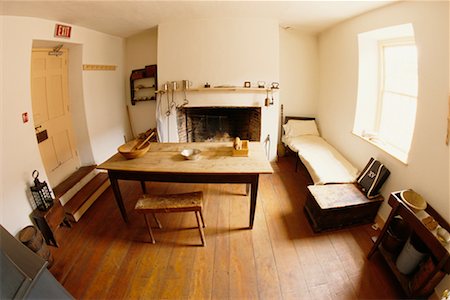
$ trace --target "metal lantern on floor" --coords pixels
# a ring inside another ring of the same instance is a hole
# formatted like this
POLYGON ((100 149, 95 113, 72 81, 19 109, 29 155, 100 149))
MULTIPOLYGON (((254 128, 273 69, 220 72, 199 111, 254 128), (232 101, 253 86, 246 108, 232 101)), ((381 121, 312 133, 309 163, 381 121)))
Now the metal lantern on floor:
POLYGON ((32 174, 33 179, 34 177, 34 182, 35 186, 30 187, 33 198, 36 205, 39 210, 43 211, 47 211, 53 204, 53 199, 51 195, 50 191, 46 182, 40 182, 38 178, 39 174, 38 170, 34 170, 32 174))

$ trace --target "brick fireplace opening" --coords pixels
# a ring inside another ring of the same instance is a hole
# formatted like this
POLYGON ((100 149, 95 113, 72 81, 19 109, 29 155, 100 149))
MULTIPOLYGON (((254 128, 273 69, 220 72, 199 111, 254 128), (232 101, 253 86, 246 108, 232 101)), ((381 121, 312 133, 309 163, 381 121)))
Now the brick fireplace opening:
POLYGON ((182 107, 177 110, 177 119, 179 142, 201 142, 208 141, 212 142, 225 141, 230 141, 239 136, 242 140, 260 141, 261 133, 261 107, 182 107))

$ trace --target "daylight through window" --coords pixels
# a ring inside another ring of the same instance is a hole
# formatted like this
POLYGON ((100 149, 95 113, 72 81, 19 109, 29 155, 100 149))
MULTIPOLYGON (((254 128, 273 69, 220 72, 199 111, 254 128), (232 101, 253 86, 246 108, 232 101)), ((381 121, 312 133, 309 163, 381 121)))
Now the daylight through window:
POLYGON ((381 148, 406 164, 413 136, 415 123, 418 91, 418 61, 417 48, 415 44, 413 31, 411 25, 401 25, 359 35, 359 75, 358 98, 353 132, 381 148))

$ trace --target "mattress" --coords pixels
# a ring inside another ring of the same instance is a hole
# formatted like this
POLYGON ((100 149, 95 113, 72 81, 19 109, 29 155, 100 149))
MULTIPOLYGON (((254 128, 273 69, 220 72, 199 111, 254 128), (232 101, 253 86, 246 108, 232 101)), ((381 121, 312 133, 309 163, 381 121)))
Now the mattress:
POLYGON ((355 182, 358 175, 358 170, 332 146, 320 136, 310 135, 302 135, 304 136, 288 137, 284 136, 283 141, 290 149, 298 153, 300 159, 307 169, 315 185, 334 183, 351 183, 355 182))

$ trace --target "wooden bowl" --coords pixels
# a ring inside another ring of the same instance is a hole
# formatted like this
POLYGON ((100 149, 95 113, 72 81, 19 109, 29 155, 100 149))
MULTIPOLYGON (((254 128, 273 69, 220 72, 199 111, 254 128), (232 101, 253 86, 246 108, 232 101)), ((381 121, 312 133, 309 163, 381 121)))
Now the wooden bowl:
POLYGON ((122 145, 118 148, 118 152, 123 155, 126 159, 132 159, 137 158, 142 156, 149 150, 150 146, 150 142, 146 142, 140 149, 132 149, 143 141, 139 140, 133 140, 123 145, 122 145))
POLYGON ((402 199, 414 212, 418 212, 422 210, 426 209, 427 205, 426 201, 422 198, 422 196, 411 189, 407 190, 402 191, 400 195, 402 199))

